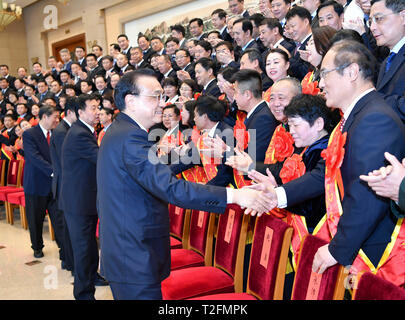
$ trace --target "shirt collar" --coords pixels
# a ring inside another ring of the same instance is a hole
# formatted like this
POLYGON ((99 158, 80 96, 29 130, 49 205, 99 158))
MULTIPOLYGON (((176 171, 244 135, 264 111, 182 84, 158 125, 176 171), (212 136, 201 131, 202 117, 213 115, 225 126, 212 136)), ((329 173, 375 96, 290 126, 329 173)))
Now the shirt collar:
POLYGON ((394 48, 390 51, 396 53, 396 55, 405 44, 405 36, 393 47, 394 48))
POLYGON ((177 125, 168 131, 167 131, 165 135, 167 136, 171 136, 169 135, 173 134, 174 131, 179 127, 179 123, 177 123, 177 125))
POLYGON ((84 121, 79 118, 80 121, 87 127, 88 127, 90 131, 94 134, 95 129, 93 129, 95 128, 91 126, 84 121))
POLYGON ((355 98, 354 100, 349 107, 344 113, 343 116, 345 121, 347 120, 356 104, 358 103, 358 101, 366 95, 376 89, 374 87, 365 91, 355 98))
POLYGON ((249 118, 261 103, 265 101, 263 100, 262 100, 247 114, 247 118, 249 118))
POLYGON ((225 24, 223 28, 222 26, 222 29, 220 31, 221 35, 227 28, 227 27, 225 24))
POLYGON ((254 41, 253 37, 242 49, 242 52, 246 50, 246 49, 252 41, 254 41))
POLYGON ((72 125, 73 124, 69 122, 66 118, 65 116, 63 119, 69 126, 70 128, 72 125))
POLYGON ((168 78, 168 76, 173 69, 172 67, 168 72, 164 74, 165 79, 167 76, 168 78))
POLYGON ((277 41, 273 46, 275 48, 277 48, 281 43, 284 39, 283 37, 281 38, 279 38, 281 39, 277 41))
MULTIPOLYGON (((48 130, 43 127, 42 126, 39 122, 38 124, 46 139, 47 137, 48 130)), ((51 134, 51 130, 49 130, 50 135, 51 134)))
POLYGON ((211 82, 215 80, 215 78, 211 79, 204 87, 204 90, 208 89, 207 88, 211 83, 211 82))
POLYGON ((214 138, 215 132, 217 128, 217 127, 219 124, 219 122, 217 122, 210 130, 208 133, 208 136, 212 138, 214 138))

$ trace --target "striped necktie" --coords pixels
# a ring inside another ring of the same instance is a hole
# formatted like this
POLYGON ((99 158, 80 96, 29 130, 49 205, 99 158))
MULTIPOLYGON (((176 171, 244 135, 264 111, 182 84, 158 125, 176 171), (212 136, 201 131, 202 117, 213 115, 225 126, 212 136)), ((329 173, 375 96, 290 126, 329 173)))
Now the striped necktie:
POLYGON ((385 68, 385 72, 387 72, 390 68, 392 61, 395 58, 396 54, 397 53, 391 52, 387 59, 386 65, 385 68))

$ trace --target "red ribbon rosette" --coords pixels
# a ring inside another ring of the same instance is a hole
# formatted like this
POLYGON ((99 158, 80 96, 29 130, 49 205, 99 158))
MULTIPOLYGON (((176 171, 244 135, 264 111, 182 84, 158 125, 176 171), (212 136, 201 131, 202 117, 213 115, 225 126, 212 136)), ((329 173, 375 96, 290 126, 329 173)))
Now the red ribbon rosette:
POLYGON ((237 120, 234 127, 234 136, 237 142, 237 147, 238 149, 243 151, 244 150, 248 147, 249 139, 249 134, 243 121, 237 120))
POLYGON ((315 82, 307 82, 303 84, 302 85, 302 93, 304 94, 317 95, 320 93, 320 89, 318 87, 318 81, 313 81, 315 82))
POLYGON ((341 130, 336 130, 333 139, 327 149, 323 150, 321 154, 322 157, 325 161, 326 169, 325 176, 327 180, 333 181, 336 177, 338 169, 341 167, 344 158, 345 152, 344 146, 346 142, 347 133, 346 132, 342 134, 341 130))
POLYGON ((281 162, 292 155, 294 151, 294 141, 292 136, 290 133, 286 131, 284 127, 281 127, 280 130, 277 130, 276 134, 273 139, 274 139, 273 144, 274 142, 274 158, 279 162, 281 162))
POLYGON ((301 156, 298 154, 293 154, 292 156, 285 160, 285 161, 279 175, 283 183, 283 184, 298 178, 305 174, 306 169, 301 156))
POLYGON ((199 93, 195 93, 194 96, 194 100, 198 100, 198 98, 203 94, 199 93))
POLYGON ((193 129, 191 137, 192 142, 193 140, 194 145, 198 146, 197 145, 198 140, 200 137, 200 133, 196 126, 194 126, 193 129))

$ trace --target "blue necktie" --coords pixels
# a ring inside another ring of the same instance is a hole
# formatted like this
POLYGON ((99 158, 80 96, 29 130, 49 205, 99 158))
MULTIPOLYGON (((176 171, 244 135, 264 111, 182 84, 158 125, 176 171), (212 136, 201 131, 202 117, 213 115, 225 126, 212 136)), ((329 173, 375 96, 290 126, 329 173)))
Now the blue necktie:
POLYGON ((387 59, 386 65, 385 68, 385 72, 387 72, 390 68, 392 61, 395 58, 396 54, 397 53, 391 52, 387 59))

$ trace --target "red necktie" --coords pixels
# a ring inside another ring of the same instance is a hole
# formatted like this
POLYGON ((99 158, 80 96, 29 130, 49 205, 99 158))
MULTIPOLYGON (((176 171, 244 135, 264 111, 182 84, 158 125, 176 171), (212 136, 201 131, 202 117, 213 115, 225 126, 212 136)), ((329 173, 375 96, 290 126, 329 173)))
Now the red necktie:
POLYGON ((47 138, 46 136, 47 140, 48 145, 50 145, 50 132, 48 129, 47 134, 47 138))

